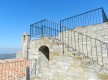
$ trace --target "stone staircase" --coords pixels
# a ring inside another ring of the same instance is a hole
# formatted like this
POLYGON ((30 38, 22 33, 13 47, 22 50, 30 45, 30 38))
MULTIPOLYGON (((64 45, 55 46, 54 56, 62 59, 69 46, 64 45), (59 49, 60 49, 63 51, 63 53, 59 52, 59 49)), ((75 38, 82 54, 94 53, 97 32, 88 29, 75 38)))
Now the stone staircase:
POLYGON ((105 66, 107 69, 108 65, 108 43, 107 45, 108 39, 108 33, 107 35, 108 29, 108 23, 102 23, 104 24, 90 25, 92 26, 82 27, 78 27, 72 30, 68 30, 64 31, 58 35, 60 36, 58 37, 62 36, 62 41, 64 44, 64 48, 68 48, 68 49, 72 48, 73 49, 79 53, 79 55, 82 54, 86 57, 90 58, 92 60, 102 66, 105 66))

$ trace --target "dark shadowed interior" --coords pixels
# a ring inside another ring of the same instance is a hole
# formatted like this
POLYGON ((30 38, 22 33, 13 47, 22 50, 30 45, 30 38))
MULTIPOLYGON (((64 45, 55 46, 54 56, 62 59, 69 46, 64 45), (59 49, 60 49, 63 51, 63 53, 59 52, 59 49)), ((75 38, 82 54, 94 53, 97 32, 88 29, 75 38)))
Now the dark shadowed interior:
POLYGON ((40 51, 45 55, 48 60, 49 60, 49 48, 46 46, 44 45, 40 47, 39 50, 40 51))

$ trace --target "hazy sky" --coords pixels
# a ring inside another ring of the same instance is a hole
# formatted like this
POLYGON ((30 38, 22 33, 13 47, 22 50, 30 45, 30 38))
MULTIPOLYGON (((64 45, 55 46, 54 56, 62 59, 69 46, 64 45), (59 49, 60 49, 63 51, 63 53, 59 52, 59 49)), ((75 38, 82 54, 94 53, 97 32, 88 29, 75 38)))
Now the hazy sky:
POLYGON ((29 34, 29 25, 35 22, 46 18, 56 22, 59 22, 59 20, 75 15, 83 12, 91 10, 96 8, 103 7, 105 11, 107 14, 108 16, 108 0, 0 0, 0 48, 3 49, 1 48, 5 49, 5 47, 8 51, 8 48, 12 48, 14 52, 14 48, 20 48, 21 42, 21 37, 24 32, 28 32, 29 34))

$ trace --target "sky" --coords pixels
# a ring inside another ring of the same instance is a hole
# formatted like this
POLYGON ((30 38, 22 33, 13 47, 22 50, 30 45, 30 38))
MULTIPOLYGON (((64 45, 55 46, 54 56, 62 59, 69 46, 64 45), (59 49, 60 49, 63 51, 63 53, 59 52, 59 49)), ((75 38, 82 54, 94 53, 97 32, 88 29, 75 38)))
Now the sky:
POLYGON ((103 7, 108 17, 108 8, 107 3, 108 5, 108 0, 0 0, 0 53, 11 52, 16 52, 21 46, 21 38, 24 32, 28 32, 29 33, 30 24, 31 24, 44 19, 48 19, 59 23, 59 21, 65 18, 73 16, 77 14, 78 14, 94 9, 101 7, 103 7))

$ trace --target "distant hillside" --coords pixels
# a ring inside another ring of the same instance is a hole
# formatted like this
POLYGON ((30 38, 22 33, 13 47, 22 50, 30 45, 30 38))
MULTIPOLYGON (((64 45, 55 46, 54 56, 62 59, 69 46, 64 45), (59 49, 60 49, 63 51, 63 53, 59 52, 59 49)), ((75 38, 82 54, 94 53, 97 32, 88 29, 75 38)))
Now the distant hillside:
POLYGON ((7 59, 11 59, 16 58, 16 53, 12 53, 10 54, 0 54, 0 60, 7 59))

